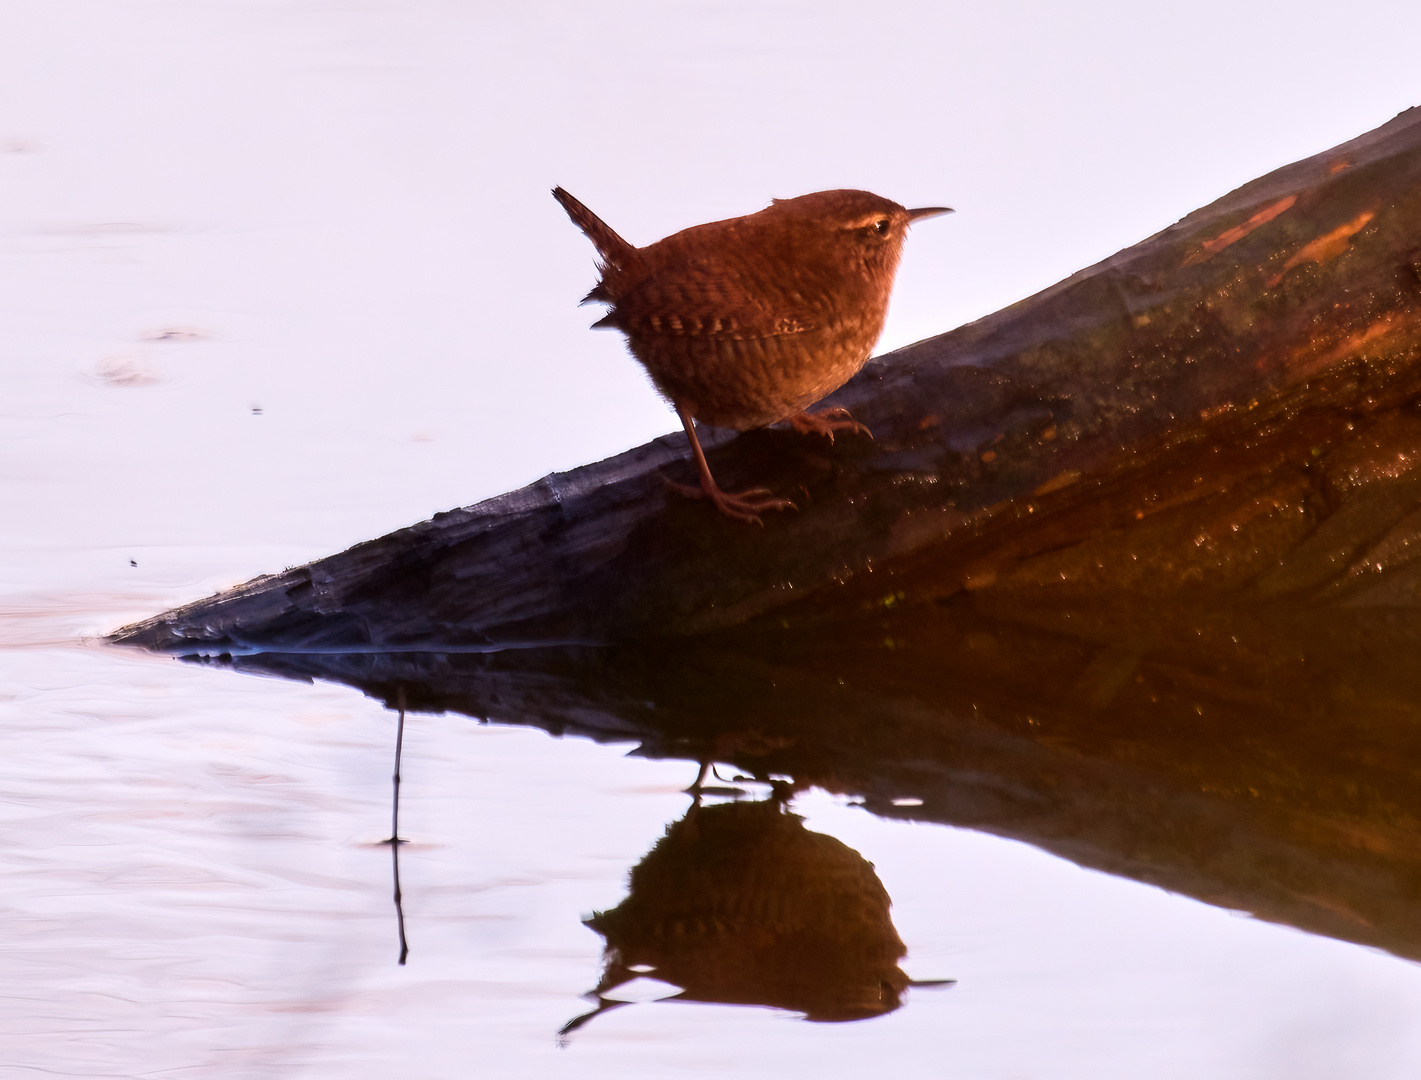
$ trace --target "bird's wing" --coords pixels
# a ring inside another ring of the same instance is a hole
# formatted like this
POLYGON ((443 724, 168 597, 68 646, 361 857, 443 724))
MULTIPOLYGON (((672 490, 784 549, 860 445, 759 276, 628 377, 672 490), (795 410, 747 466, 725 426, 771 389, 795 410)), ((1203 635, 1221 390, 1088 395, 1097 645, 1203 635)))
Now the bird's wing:
POLYGON ((802 298, 791 293, 768 298, 763 287, 732 265, 719 260, 700 260, 653 270, 618 297, 610 313, 595 325, 619 329, 631 335, 699 336, 743 340, 804 333, 818 328, 822 321, 802 298))

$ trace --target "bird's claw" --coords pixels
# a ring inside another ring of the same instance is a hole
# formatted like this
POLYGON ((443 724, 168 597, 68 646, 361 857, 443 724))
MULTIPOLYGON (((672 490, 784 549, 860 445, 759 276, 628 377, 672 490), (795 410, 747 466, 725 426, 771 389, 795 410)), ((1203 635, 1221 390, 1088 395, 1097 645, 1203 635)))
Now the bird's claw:
POLYGON ((824 435, 832 443, 837 432, 849 432, 862 434, 872 439, 872 433, 867 427, 854 419, 847 409, 835 407, 814 413, 802 412, 788 417, 787 421, 797 433, 824 435))
POLYGON ((684 497, 709 499, 721 513, 735 519, 763 526, 760 514, 767 511, 797 509, 797 505, 791 500, 776 496, 767 488, 755 488, 735 493, 725 492, 717 487, 709 488, 698 485, 687 485, 665 480, 666 487, 684 497))

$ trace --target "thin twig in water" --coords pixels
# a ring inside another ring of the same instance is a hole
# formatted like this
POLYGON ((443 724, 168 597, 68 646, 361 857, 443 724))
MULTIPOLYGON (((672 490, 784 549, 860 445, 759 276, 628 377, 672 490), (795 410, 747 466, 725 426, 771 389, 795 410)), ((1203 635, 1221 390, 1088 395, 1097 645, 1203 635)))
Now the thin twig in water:
POLYGON ((394 772, 393 771, 392 830, 390 838, 386 841, 391 847, 393 872, 393 898, 396 911, 400 948, 398 964, 405 965, 409 950, 406 935, 399 872, 399 846, 406 842, 399 834, 399 810, 401 775, 401 763, 406 704, 405 688, 401 685, 397 691, 398 714, 394 772))

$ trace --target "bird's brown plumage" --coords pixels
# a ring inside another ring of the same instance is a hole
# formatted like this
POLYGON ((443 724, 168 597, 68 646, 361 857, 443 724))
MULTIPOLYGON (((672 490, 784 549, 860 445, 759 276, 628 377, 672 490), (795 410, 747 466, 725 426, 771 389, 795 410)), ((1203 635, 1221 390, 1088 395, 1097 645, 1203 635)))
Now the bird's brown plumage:
MULTIPOLYGON (((679 409, 701 469, 702 489, 724 512, 758 521, 756 510, 738 506, 709 479, 690 419, 741 431, 802 417, 806 408, 843 384, 864 364, 882 329, 908 223, 942 209, 915 211, 862 190, 833 190, 775 202, 758 213, 692 227, 641 248, 632 246, 565 190, 558 188, 552 193, 598 249, 601 279, 585 299, 610 304, 610 311, 595 325, 619 329, 661 393, 679 409)), ((810 426, 828 433, 854 423, 809 420, 810 426)), ((786 500, 760 498, 759 510, 790 505, 786 500)))

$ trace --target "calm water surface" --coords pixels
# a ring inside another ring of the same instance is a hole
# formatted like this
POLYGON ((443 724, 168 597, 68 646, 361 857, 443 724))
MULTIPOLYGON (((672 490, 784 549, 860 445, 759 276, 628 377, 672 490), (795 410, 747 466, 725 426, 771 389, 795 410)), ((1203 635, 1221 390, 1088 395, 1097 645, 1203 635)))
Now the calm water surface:
MULTIPOLYGON (((1270 924, 1076 866, 1023 844, 949 827, 885 820, 821 791, 797 795, 792 810, 872 863, 890 899, 909 977, 956 984, 910 988, 896 1012, 855 1023, 808 1023, 791 1011, 658 1000, 676 989, 645 978, 612 992, 635 1001, 557 1040, 601 975, 603 940, 581 920, 623 900, 629 871, 688 809, 693 765, 626 757, 628 750, 452 716, 410 715, 405 738, 402 875, 411 956, 399 967, 388 846, 394 714, 346 687, 264 679, 106 647, 96 639, 119 625, 645 439, 672 426, 614 340, 589 334, 573 303, 591 281, 584 246, 543 192, 554 182, 614 189, 598 106, 646 100, 630 75, 598 83, 562 8, 500 20, 441 5, 56 3, 4 38, 0 347, 6 389, 0 419, 0 901, 5 911, 0 967, 0 1075, 7 1077, 859 1076, 889 1072, 965 1077, 1413 1077, 1421 1063, 1421 968, 1380 952, 1270 924), (569 120, 567 93, 587 103, 569 120)), ((705 108, 707 80, 731 68, 793 115, 813 49, 764 57, 723 26, 672 64, 636 33, 674 38, 675 24, 616 23, 630 70, 662 79, 666 107, 705 108)), ((908 201, 956 200, 948 152, 847 170, 832 148, 784 147, 775 113, 747 135, 770 176, 722 175, 763 197, 842 182, 884 189, 908 201)), ((889 330, 906 341, 1050 282, 991 278, 959 308, 925 302, 949 273, 946 255, 927 253, 903 287, 925 301, 889 330)), ((641 240, 740 206, 699 192, 626 227, 641 240)), ((705 154, 675 142, 665 175, 700 176, 705 154)), ((1164 223, 1155 210, 1147 228, 1126 220, 1092 259, 1164 223)), ((1306 153, 1371 125, 1350 122, 1296 149, 1306 153)), ((820 46, 850 56, 854 39, 828 27, 820 46)), ((924 119, 923 106, 893 122, 900 137, 924 119)))
POLYGON ((793 805, 809 829, 836 837, 871 861, 890 895, 910 977, 958 979, 952 987, 910 989, 899 1011, 860 1023, 812 1024, 780 1010, 657 1001, 676 989, 644 979, 619 991, 639 1004, 594 1018, 560 1049, 555 1032, 581 1012, 600 971, 600 939, 579 920, 622 899, 628 870, 687 808, 688 765, 627 758, 622 749, 448 717, 410 716, 406 736, 402 874, 411 954, 399 967, 387 847, 393 715, 349 690, 252 678, 61 639, 89 610, 6 618, 3 695, 5 749, 3 895, 8 909, 2 1037, 7 1075, 117 1076, 664 1075, 856 1075, 885 1065, 955 1076, 1408 1076, 1421 1056, 1421 970, 1378 952, 1315 937, 1077 867, 1026 846, 962 830, 884 821, 821 793, 802 794, 793 805))

